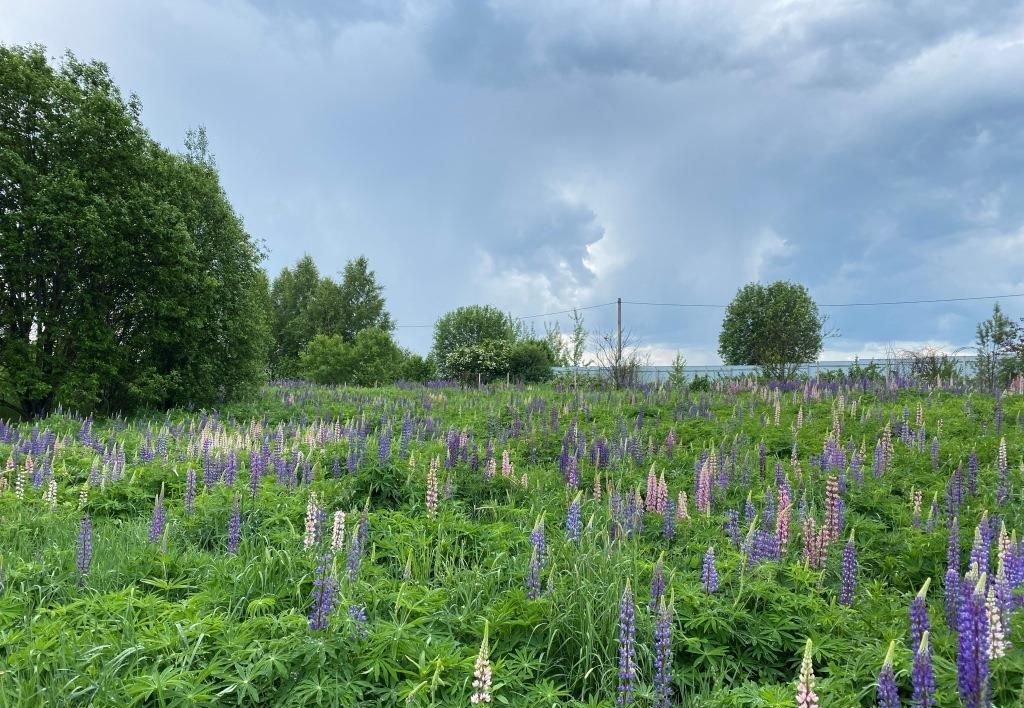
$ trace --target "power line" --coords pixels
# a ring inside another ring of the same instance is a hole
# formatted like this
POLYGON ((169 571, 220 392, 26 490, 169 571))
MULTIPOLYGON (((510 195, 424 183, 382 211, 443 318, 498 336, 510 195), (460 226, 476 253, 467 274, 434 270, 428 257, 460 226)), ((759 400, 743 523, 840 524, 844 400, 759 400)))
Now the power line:
MULTIPOLYGON (((585 306, 559 311, 550 312, 521 316, 512 316, 516 320, 522 320, 566 314, 576 311, 580 311, 596 309, 616 305, 615 301, 611 302, 585 306)), ((396 328, 431 328, 435 325, 396 325, 396 328)))
MULTIPOLYGON (((1024 297, 1024 293, 965 297, 923 299, 888 301, 840 303, 822 304, 818 307, 827 308, 858 307, 929 304, 989 300, 1024 297)), ((623 304, 647 306, 693 308, 704 308, 725 309, 727 305, 716 304, 651 302, 629 301, 623 300, 623 304)))
MULTIPOLYGON (((1008 294, 962 297, 863 302, 838 303, 820 304, 820 308, 836 308, 914 305, 921 304, 933 304, 993 300, 1024 297, 1024 293, 1012 293, 1008 294)), ((639 306, 662 307, 720 309, 725 309, 728 305, 720 304, 633 301, 621 300, 622 304, 639 306)), ((517 320, 523 320, 567 314, 577 311, 591 310, 616 305, 616 301, 603 303, 550 312, 512 317, 517 320)), ((431 328, 435 325, 419 324, 421 325, 396 325, 396 328, 431 328)))

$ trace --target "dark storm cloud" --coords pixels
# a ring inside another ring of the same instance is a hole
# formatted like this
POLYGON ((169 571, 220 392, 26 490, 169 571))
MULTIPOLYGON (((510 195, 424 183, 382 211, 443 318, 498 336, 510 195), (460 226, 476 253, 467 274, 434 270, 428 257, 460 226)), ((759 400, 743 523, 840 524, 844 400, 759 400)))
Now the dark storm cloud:
MULTIPOLYGON (((0 2, 0 42, 45 42, 55 55, 67 48, 108 62, 119 84, 143 98, 145 123, 160 141, 177 147, 187 127, 206 124, 229 195, 254 235, 266 241, 272 272, 310 252, 325 272, 337 272, 347 259, 364 252, 386 286, 390 307, 401 325, 428 324, 456 305, 485 301, 521 315, 623 299, 659 302, 724 303, 748 280, 786 278, 805 282, 821 303, 1024 292, 1024 61, 1024 2, 838 1, 615 2, 516 0, 364 0, 342 3, 190 0, 143 3, 0 2)), ((836 354, 875 353, 894 342, 968 343, 990 303, 907 308, 832 310, 831 319, 844 335, 827 345, 836 354)), ((663 361, 680 348, 695 362, 714 359, 720 310, 625 306, 626 324, 663 361)), ((399 329, 401 343, 423 351, 430 343, 429 328, 399 329)), ((612 308, 587 311, 588 324, 602 330, 614 321, 612 308)), ((1024 311, 1019 301, 1007 301, 1011 315, 1024 311)))

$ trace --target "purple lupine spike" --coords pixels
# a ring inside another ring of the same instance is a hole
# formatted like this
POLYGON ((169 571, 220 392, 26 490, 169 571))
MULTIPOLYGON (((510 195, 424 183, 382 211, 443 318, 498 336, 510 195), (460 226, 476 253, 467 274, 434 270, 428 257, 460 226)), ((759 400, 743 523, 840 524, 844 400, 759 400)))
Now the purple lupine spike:
POLYGON ((671 639, 672 623, 672 612, 671 605, 667 605, 662 597, 658 609, 658 613, 655 621, 654 640, 654 708, 669 708, 672 704, 672 643, 671 639))
POLYGON ((228 530, 227 553, 232 554, 237 553, 240 540, 241 526, 241 518, 240 497, 237 493, 234 498, 231 515, 229 519, 228 530))
POLYGON ((856 549, 855 544, 854 532, 852 529, 849 538, 844 548, 842 560, 841 587, 839 598, 839 603, 850 608, 853 604, 856 583, 857 567, 856 549))
POLYGON ((740 538, 739 521, 739 513, 735 510, 728 510, 725 515, 726 519, 724 523, 724 530, 728 538, 730 539, 734 546, 739 547, 741 542, 740 538))
POLYGON ((910 634, 910 647, 916 647, 921 643, 921 639, 924 634, 930 630, 930 623, 926 601, 927 593, 932 579, 928 577, 912 601, 909 610, 910 634))
POLYGON ((711 594, 717 591, 719 587, 719 578, 716 566, 714 547, 710 545, 703 558, 701 574, 702 587, 705 592, 711 594))
POLYGON ((156 543, 163 536, 166 526, 166 513, 164 501, 164 490, 162 485, 161 490, 155 500, 154 507, 152 514, 149 532, 149 543, 156 543))
POLYGON ((367 616, 365 606, 361 605, 350 605, 348 609, 348 614, 353 626, 353 632, 357 639, 365 639, 370 635, 367 626, 367 616))
POLYGON ((663 538, 670 541, 674 538, 675 534, 676 512, 676 503, 670 495, 666 500, 665 504, 665 508, 663 516, 663 538))
POLYGON ((635 641, 635 611, 633 595, 628 578, 620 603, 619 626, 619 668, 616 705, 620 707, 632 705, 635 686, 636 674, 635 641))
POLYGON ((931 652, 929 644, 929 631, 924 631, 920 643, 916 646, 911 677, 912 681, 912 705, 916 708, 933 708, 937 705, 934 694, 936 689, 931 652))
POLYGON ((315 571, 312 596, 312 605, 309 617, 310 628, 315 631, 326 629, 329 623, 329 618, 335 607, 337 600, 338 585, 332 571, 333 557, 329 552, 320 556, 318 565, 315 571))
POLYGON ((1010 483, 1008 471, 1008 467, 1007 450, 1005 436, 1000 441, 997 456, 997 465, 999 480, 997 494, 997 500, 1000 505, 1004 504, 1009 497, 1010 491, 1010 483))
POLYGON ((664 553, 662 553, 655 565, 653 570, 650 591, 650 598, 648 606, 649 611, 653 611, 657 608, 665 590, 664 565, 664 553))
POLYGON ((979 573, 987 573, 989 569, 990 547, 990 535, 988 532, 988 516, 987 511, 983 513, 978 525, 975 530, 975 535, 970 556, 970 562, 972 566, 977 565, 979 573))
POLYGON ((947 569, 944 580, 944 594, 946 614, 946 626, 955 631, 959 624, 959 606, 961 593, 959 572, 951 567, 947 569))
POLYGON ((531 600, 539 599, 541 592, 541 584, 540 577, 542 569, 542 562, 538 553, 537 547, 533 546, 529 567, 526 580, 527 594, 527 598, 531 600))
POLYGON ((895 647, 895 642, 891 641, 881 669, 878 678, 876 695, 878 708, 900 708, 900 702, 893 669, 893 658, 895 647))
POLYGON ((361 548, 361 536, 358 527, 352 531, 352 540, 349 545, 346 562, 346 573, 347 577, 350 582, 355 581, 358 576, 363 552, 361 548))
POLYGON ((194 512, 197 481, 195 471, 189 467, 186 477, 186 483, 184 497, 184 509, 185 513, 190 514, 194 512))
POLYGON ((530 534, 530 542, 537 551, 542 564, 545 559, 546 553, 546 547, 544 521, 544 515, 540 514, 530 534))
POLYGON ((358 544, 361 555, 366 555, 369 551, 369 536, 370 530, 369 525, 368 510, 369 500, 367 500, 361 513, 357 526, 358 544))
POLYGON ((579 544, 581 532, 581 494, 578 493, 568 508, 566 523, 566 540, 577 545, 579 544))
POLYGON ((77 557, 76 567, 80 585, 84 583, 84 579, 88 574, 91 566, 92 548, 92 522, 88 513, 81 518, 79 533, 77 543, 77 557))
POLYGON ((960 609, 957 661, 959 692, 966 708, 982 708, 990 705, 989 695, 988 616, 986 609, 986 575, 980 574, 975 582, 971 572, 965 579, 963 584, 969 588, 962 593, 964 600, 960 609))

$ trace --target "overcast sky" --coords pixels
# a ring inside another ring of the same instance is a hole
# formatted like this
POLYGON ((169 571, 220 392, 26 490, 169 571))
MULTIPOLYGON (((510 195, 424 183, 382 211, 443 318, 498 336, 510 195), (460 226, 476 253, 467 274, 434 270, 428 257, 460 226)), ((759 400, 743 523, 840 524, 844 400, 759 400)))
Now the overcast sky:
MULTIPOLYGON (((385 287, 389 308, 400 325, 430 325, 443 313, 462 304, 489 303, 520 316, 615 300, 722 304, 750 280, 792 279, 806 284, 819 304, 1024 293, 1024 0, 773 0, 644 1, 546 0, 347 0, 343 2, 168 0, 0 0, 0 42, 44 44, 55 58, 67 50, 106 62, 123 90, 141 96, 144 123, 158 141, 180 150, 186 129, 205 124, 229 196, 255 238, 265 241, 271 274, 309 252, 327 274, 364 253, 385 287)), ((877 354, 889 346, 968 346, 992 302, 825 310, 842 336, 827 341, 824 358, 877 354)), ((624 323, 662 364, 678 349, 693 363, 715 363, 721 310, 626 306, 624 323)), ((399 342, 421 352, 430 348, 430 328, 402 327, 399 342)), ((614 307, 585 312, 588 325, 600 330, 614 325, 614 307)), ((1001 302, 1014 317, 1024 314, 1024 297, 1001 302)))

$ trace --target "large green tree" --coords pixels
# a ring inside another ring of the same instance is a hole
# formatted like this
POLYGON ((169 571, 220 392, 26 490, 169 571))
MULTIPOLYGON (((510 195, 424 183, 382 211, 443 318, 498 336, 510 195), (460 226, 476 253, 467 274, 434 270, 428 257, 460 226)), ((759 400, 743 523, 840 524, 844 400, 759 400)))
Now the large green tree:
POLYGON ((747 364, 760 366, 765 376, 776 379, 787 380, 795 374, 800 364, 816 359, 822 348, 824 319, 804 286, 786 281, 777 281, 766 286, 756 283, 751 283, 741 288, 727 308, 719 339, 719 353, 725 363, 731 365, 747 364))
POLYGON ((154 142, 141 125, 138 98, 124 99, 102 62, 81 62, 69 53, 57 67, 49 64, 42 47, 0 47, 0 392, 5 408, 26 415, 42 415, 58 403, 84 410, 113 411, 182 404, 205 405, 242 393, 258 383, 264 370, 268 336, 265 304, 266 284, 258 267, 262 257, 225 197, 201 130, 190 135, 187 155, 173 155, 154 142))
POLYGON ((433 355, 442 376, 457 377, 472 373, 503 373, 507 370, 509 351, 516 340, 516 326, 509 316, 491 305, 471 305, 458 308, 442 316, 435 324, 434 330, 433 355), (486 364, 486 370, 472 368, 486 364))

